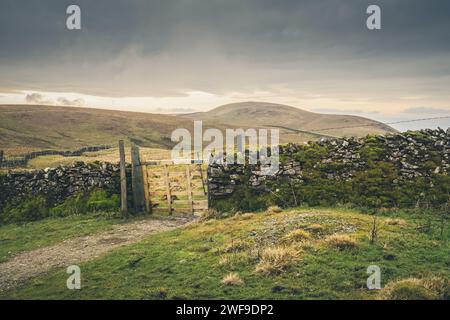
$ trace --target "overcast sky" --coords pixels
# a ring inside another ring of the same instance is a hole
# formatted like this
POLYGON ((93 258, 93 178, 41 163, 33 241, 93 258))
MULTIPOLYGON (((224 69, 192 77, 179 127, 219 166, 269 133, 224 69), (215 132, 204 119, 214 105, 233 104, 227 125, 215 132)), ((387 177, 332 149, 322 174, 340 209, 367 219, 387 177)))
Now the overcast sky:
POLYGON ((315 111, 360 114, 388 120, 432 114, 450 114, 450 1, 446 0, 271 0, 151 0, 145 1, 85 0, 1 0, 0 8, 0 103, 55 103, 154 112, 185 112, 191 110, 207 110, 224 103, 251 100, 283 103, 315 111), (369 31, 366 27, 366 10, 369 4, 378 4, 382 10, 382 30, 369 31), (71 3, 81 6, 82 29, 77 31, 66 30, 66 9, 71 3))

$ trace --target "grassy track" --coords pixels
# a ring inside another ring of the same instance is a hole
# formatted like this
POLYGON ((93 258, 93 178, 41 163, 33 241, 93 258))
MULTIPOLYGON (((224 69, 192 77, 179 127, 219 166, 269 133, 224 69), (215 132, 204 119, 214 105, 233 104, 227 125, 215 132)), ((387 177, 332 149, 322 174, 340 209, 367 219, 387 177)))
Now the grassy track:
POLYGON ((21 252, 36 249, 40 247, 51 245, 73 237, 84 236, 108 230, 114 225, 123 222, 119 219, 106 218, 100 215, 84 215, 82 216, 72 216, 64 218, 47 219, 22 225, 6 225, 0 227, 0 262, 4 262, 11 256, 21 252))

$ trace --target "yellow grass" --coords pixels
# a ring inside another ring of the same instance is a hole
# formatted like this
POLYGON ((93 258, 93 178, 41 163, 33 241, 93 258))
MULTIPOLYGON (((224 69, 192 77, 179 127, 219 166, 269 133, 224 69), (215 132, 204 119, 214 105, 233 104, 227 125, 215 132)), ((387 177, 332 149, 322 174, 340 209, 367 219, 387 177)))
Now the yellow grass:
POLYGON ((355 247, 357 245, 355 241, 347 235, 342 235, 337 234, 329 236, 325 240, 326 244, 330 247, 335 248, 339 250, 351 249, 355 247))
POLYGON ((407 224, 407 223, 404 219, 396 218, 389 218, 385 220, 385 224, 390 225, 394 225, 403 226, 407 224))
POLYGON ((294 248, 290 247, 283 247, 279 247, 267 248, 263 250, 260 261, 256 267, 256 271, 265 274, 277 274, 281 272, 294 265, 298 259, 298 252, 294 248))
POLYGON ((230 286, 238 286, 243 284, 243 281, 237 273, 232 272, 225 276, 222 281, 222 284, 230 286))
POLYGON ((312 237, 310 233, 309 232, 302 229, 298 229, 290 232, 285 236, 284 235, 283 240, 290 243, 306 241, 311 239, 312 237))

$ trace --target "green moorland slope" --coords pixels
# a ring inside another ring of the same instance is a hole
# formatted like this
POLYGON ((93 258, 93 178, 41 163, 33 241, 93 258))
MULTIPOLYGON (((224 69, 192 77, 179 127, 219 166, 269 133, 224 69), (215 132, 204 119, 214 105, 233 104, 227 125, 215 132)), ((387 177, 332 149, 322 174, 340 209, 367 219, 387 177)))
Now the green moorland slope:
POLYGON ((149 236, 145 241, 124 247, 84 264, 80 265, 82 274, 82 289, 73 291, 66 288, 67 275, 64 270, 58 270, 45 276, 34 279, 21 288, 1 294, 0 298, 55 299, 222 299, 373 299, 384 298, 407 299, 449 299, 449 228, 440 229, 439 224, 431 223, 428 228, 422 228, 427 221, 424 214, 383 217, 377 219, 377 232, 373 232, 373 217, 354 210, 340 209, 319 209, 297 208, 285 211, 273 207, 268 212, 239 214, 225 219, 213 219, 171 231, 149 236), (371 265, 380 266, 382 290, 370 290, 366 289, 367 269, 371 265), (376 235, 372 244, 371 233, 376 235))
POLYGON ((48 106, 20 105, 0 105, 0 148, 5 150, 6 154, 19 154, 42 149, 71 150, 86 146, 105 144, 117 144, 118 140, 126 137, 142 146, 168 148, 174 145, 170 140, 170 133, 177 128, 190 128, 193 123, 189 120, 183 119, 168 115, 133 112, 106 110, 87 108, 48 106))

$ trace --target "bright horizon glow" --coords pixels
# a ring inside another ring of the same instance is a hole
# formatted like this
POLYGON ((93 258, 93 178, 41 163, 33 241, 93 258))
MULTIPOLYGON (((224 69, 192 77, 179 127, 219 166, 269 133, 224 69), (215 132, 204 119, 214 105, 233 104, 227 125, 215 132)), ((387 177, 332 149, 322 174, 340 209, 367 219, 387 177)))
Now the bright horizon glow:
MULTIPOLYGON (((359 99, 335 100, 318 95, 312 95, 301 98, 286 98, 267 92, 260 92, 246 95, 238 93, 234 93, 228 96, 222 96, 200 91, 187 92, 185 96, 171 97, 105 97, 66 92, 23 91, 16 93, 0 93, 0 104, 29 104, 62 105, 58 99, 64 98, 67 102, 67 107, 74 106, 88 108, 137 112, 171 114, 208 111, 225 104, 249 101, 258 101, 283 104, 311 112, 331 114, 343 114, 360 116, 386 123, 399 121, 442 116, 450 116, 450 108, 445 107, 435 108, 425 108, 423 102, 428 97, 412 96, 397 99, 404 102, 404 106, 407 101, 408 108, 400 108, 388 102, 378 102, 379 108, 370 107, 373 102, 367 99, 359 99), (37 94, 42 101, 27 102, 26 95, 37 94), (78 99, 82 100, 82 105, 70 105, 78 99)), ((450 127, 450 119, 437 120, 391 125, 399 131, 441 127, 445 128, 450 127)))

